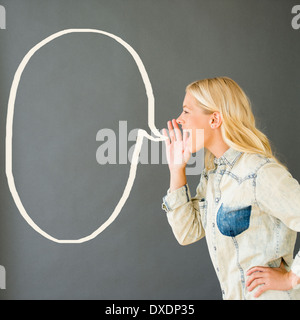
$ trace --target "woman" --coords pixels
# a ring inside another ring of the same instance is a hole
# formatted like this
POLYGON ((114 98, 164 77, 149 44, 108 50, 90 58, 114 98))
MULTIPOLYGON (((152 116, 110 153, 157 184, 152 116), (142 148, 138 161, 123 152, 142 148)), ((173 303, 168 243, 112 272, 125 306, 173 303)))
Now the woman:
POLYGON ((248 98, 235 81, 226 77, 219 77, 194 82, 187 86, 182 112, 178 119, 167 122, 170 138, 165 128, 163 132, 166 139, 167 156, 170 173, 170 187, 163 199, 163 208, 167 213, 167 217, 176 238, 181 245, 191 244, 205 236, 208 246, 210 255, 222 289, 223 299, 257 299, 296 300, 300 299, 300 250, 293 260, 293 252, 297 234, 300 230, 300 188, 299 184, 273 154, 267 137, 255 127, 255 121, 248 98), (196 196, 192 199, 186 178, 185 167, 192 154, 205 147, 205 165, 196 192, 196 196), (183 136, 178 125, 182 126, 183 136), (203 131, 205 136, 198 137, 203 131))

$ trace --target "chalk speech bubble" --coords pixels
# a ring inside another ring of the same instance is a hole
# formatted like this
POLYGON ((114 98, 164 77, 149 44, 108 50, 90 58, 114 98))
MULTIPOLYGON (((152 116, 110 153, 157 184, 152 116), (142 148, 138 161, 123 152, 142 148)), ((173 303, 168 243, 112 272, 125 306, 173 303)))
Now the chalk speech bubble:
POLYGON ((139 156, 141 150, 144 137, 154 141, 164 141, 166 138, 159 132, 154 123, 154 97, 151 83, 143 63, 136 51, 126 42, 116 35, 101 30, 93 29, 66 29, 52 35, 43 40, 33 47, 25 56, 21 62, 15 74, 12 84, 9 98, 6 125, 6 140, 5 148, 6 158, 5 162, 6 174, 9 188, 15 203, 19 211, 28 224, 36 231, 49 240, 59 243, 82 243, 93 239, 109 226, 118 216, 126 201, 129 196, 135 179, 139 156), (79 239, 69 240, 58 239, 45 232, 31 219, 23 205, 17 190, 15 184, 12 168, 12 149, 13 127, 14 112, 15 104, 18 88, 23 72, 33 55, 40 49, 48 43, 62 36, 71 33, 94 33, 108 36, 116 41, 126 48, 133 58, 138 68, 145 86, 148 103, 148 125, 151 131, 156 137, 152 136, 142 129, 139 129, 131 163, 128 179, 122 195, 119 201, 111 215, 101 226, 89 235, 79 239))

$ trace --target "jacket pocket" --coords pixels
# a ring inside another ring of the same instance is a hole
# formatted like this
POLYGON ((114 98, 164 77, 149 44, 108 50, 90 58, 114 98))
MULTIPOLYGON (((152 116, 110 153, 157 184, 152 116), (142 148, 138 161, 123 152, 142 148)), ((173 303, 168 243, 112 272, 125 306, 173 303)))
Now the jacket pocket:
POLYGON ((205 199, 201 199, 199 202, 199 210, 201 218, 202 225, 204 229, 206 228, 207 218, 207 201, 205 199))
POLYGON ((240 234, 249 228, 251 211, 251 206, 249 206, 234 210, 231 208, 225 208, 222 203, 219 209, 217 215, 217 225, 221 233, 226 236, 234 237, 240 234))

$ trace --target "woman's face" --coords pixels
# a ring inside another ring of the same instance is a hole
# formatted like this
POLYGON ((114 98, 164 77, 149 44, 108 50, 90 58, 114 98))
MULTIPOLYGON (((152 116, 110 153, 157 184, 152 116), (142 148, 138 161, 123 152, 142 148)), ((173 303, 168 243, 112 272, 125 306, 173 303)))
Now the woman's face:
POLYGON ((177 123, 181 125, 182 130, 188 130, 192 138, 189 145, 191 153, 193 153, 198 151, 208 144, 212 133, 211 122, 213 119, 213 114, 206 114, 203 109, 199 106, 197 101, 191 93, 187 92, 184 99, 183 104, 183 111, 177 119, 177 123))

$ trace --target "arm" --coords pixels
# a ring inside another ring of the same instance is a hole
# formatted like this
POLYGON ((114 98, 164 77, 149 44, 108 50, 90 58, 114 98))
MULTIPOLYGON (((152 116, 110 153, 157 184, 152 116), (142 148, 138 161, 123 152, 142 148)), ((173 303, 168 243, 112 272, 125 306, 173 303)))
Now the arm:
POLYGON ((191 196, 188 184, 185 185, 171 192, 168 189, 167 195, 163 199, 162 208, 166 211, 168 220, 177 241, 182 245, 187 245, 196 242, 205 236, 205 232, 201 220, 201 215, 200 210, 205 210, 205 201, 202 197, 203 195, 202 188, 204 179, 201 174, 200 182, 197 188, 197 195, 192 199, 191 196))
MULTIPOLYGON (((270 162, 262 167, 257 173, 256 186, 256 199, 259 206, 262 210, 282 221, 286 226, 295 231, 300 232, 300 187, 298 181, 284 168, 275 162, 270 162)), ((251 291, 262 281, 265 285, 258 288, 256 296, 258 296, 266 290, 290 290, 300 283, 300 250, 294 259, 290 273, 286 271, 283 264, 278 268, 256 267, 249 270, 247 274, 250 276, 247 282, 248 289, 251 291)))
POLYGON ((204 230, 201 223, 199 208, 200 191, 198 192, 196 198, 191 199, 190 191, 187 182, 185 171, 186 165, 191 155, 188 145, 188 138, 187 133, 185 130, 182 137, 179 127, 175 120, 173 119, 172 124, 173 122, 174 130, 169 120, 168 127, 170 135, 170 141, 166 130, 163 131, 166 138, 166 147, 167 157, 170 173, 170 187, 166 195, 163 199, 162 207, 167 213, 167 217, 177 241, 182 245, 186 245, 195 242, 204 236, 204 230))

